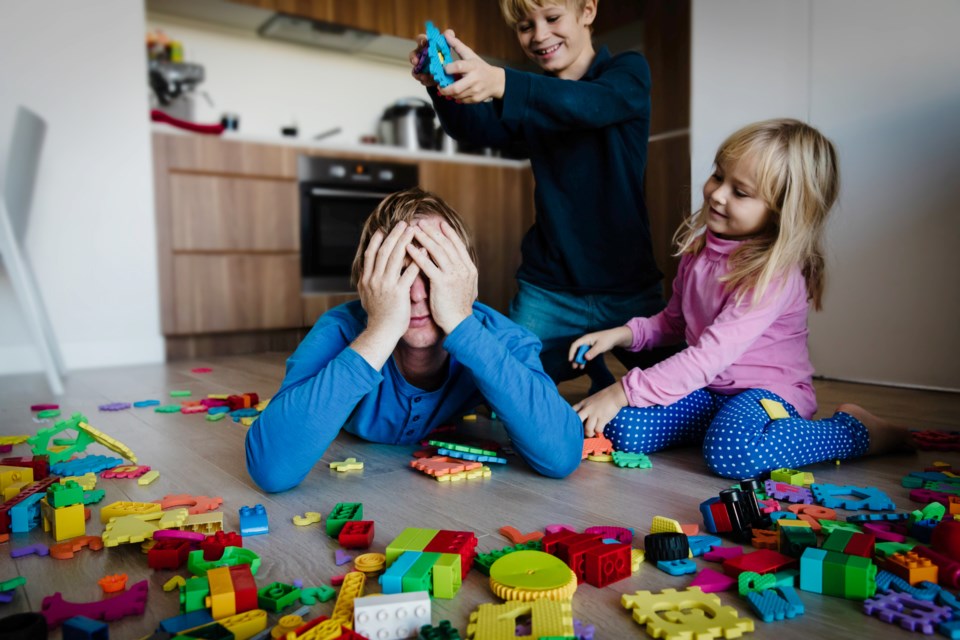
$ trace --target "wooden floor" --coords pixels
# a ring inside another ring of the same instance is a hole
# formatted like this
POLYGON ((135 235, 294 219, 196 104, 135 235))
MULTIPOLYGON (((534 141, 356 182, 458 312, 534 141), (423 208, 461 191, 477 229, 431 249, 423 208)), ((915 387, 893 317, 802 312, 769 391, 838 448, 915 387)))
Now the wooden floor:
MULTIPOLYGON (((195 399, 209 394, 254 391, 268 398, 277 388, 284 371, 284 354, 259 355, 71 373, 61 405, 64 415, 82 411, 96 428, 130 446, 144 463, 160 471, 160 479, 144 488, 132 480, 99 480, 107 495, 101 506, 119 500, 146 501, 177 493, 223 497, 225 527, 238 531, 238 509, 245 505, 263 504, 269 514, 271 534, 246 539, 243 544, 263 558, 257 584, 300 579, 308 586, 327 582, 346 568, 334 565, 335 543, 317 526, 294 527, 292 517, 310 510, 327 514, 337 502, 362 502, 365 518, 376 521, 375 550, 381 550, 407 526, 474 531, 484 552, 508 545, 497 529, 509 524, 527 533, 558 522, 581 529, 595 524, 633 527, 642 541, 654 515, 664 515, 686 523, 700 523, 698 504, 730 483, 708 473, 697 448, 652 454, 652 470, 625 470, 606 463, 586 462, 568 479, 560 481, 538 477, 516 458, 485 480, 442 484, 406 468, 413 448, 374 445, 341 435, 300 488, 268 496, 255 487, 245 471, 243 443, 245 428, 228 421, 209 423, 201 416, 155 413, 152 408, 100 413, 98 404, 155 398, 168 403, 170 390, 190 389, 195 399), (366 463, 363 472, 335 473, 327 463, 352 456, 366 463), (212 366, 212 374, 194 374, 191 367, 212 366)), ((33 556, 12 560, 6 551, 35 542, 54 542, 41 531, 15 535, 0 548, 0 582, 21 574, 29 580, 10 604, 0 604, 0 617, 23 611, 39 611, 43 597, 60 590, 67 601, 84 602, 102 599, 97 580, 108 574, 126 572, 131 583, 147 578, 150 590, 146 614, 110 624, 110 638, 128 639, 148 635, 161 619, 178 614, 178 597, 160 588, 175 572, 150 570, 137 544, 93 553, 85 550, 69 561, 33 556)), ((778 638, 907 637, 907 632, 862 615, 859 603, 801 591, 807 614, 794 620, 770 624, 757 620, 736 594, 722 593, 722 600, 755 621, 757 636, 778 638)), ((857 401, 887 417, 906 421, 918 428, 957 429, 960 425, 960 395, 893 389, 822 381, 817 383, 821 405, 829 410, 842 401, 857 401)), ((632 577, 602 589, 581 585, 573 600, 574 616, 596 626, 596 638, 610 639, 646 636, 620 604, 620 594, 641 590, 684 589, 691 577, 670 577, 648 564, 632 577)), ((914 509, 899 482, 902 476, 940 459, 960 465, 956 453, 912 452, 888 457, 810 467, 819 482, 878 486, 886 491, 902 511, 914 509)), ((42 375, 0 377, 0 435, 31 434, 48 425, 34 422, 29 405, 49 401, 42 375)), ((480 604, 497 601, 482 575, 472 570, 455 600, 433 599, 433 620, 449 619, 464 634, 469 613, 480 604)), ((565 383, 561 389, 571 401, 583 396, 584 381, 565 383)), ((100 534, 99 509, 94 507, 87 534, 100 534)), ((332 612, 332 602, 313 606, 308 617, 332 612)), ((477 428, 504 437, 497 424, 480 421, 477 428)), ((27 445, 17 445, 11 455, 29 455, 27 445)), ((368 581, 366 593, 379 593, 379 586, 368 581)), ((97 446, 88 453, 109 453, 97 446)))

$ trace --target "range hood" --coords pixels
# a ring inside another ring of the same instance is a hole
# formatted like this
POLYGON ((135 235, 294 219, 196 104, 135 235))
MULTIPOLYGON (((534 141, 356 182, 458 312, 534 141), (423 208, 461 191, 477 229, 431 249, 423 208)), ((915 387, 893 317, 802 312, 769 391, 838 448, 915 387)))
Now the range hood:
POLYGON ((257 34, 263 38, 376 58, 382 62, 391 62, 405 66, 409 64, 408 55, 414 44, 412 40, 319 21, 225 0, 146 0, 147 11, 158 16, 171 16, 257 34))

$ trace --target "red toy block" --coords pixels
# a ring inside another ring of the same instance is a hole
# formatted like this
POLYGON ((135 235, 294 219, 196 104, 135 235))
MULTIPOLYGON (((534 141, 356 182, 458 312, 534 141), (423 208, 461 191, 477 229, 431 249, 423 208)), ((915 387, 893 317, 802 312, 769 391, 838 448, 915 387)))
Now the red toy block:
POLYGON ((797 567, 798 559, 784 555, 772 550, 763 549, 738 556, 725 561, 722 566, 725 573, 732 577, 738 577, 741 572, 752 571, 759 574, 774 573, 784 569, 797 567))
POLYGON ((960 522, 953 520, 948 520, 944 519, 933 530, 930 545, 934 550, 947 556, 954 560, 960 560, 960 522))
POLYGON ((721 533, 726 533, 731 531, 732 527, 726 507, 724 503, 718 501, 710 505, 711 514, 714 520, 716 532, 721 533))
POLYGON ((258 608, 258 604, 257 593, 258 589, 249 564, 242 564, 229 567, 230 576, 234 591, 236 607, 236 612, 240 613, 258 608))
POLYGON ((553 533, 546 534, 542 541, 542 550, 546 553, 557 556, 559 557, 558 550, 559 546, 563 541, 568 540, 578 535, 576 532, 567 530, 560 530, 553 533))
POLYGON ((205 537, 200 544, 200 548, 203 552, 203 556, 204 560, 209 561, 219 560, 223 555, 225 548, 230 546, 237 547, 242 547, 242 536, 235 532, 228 532, 218 531, 213 534, 205 537))
POLYGON ((473 532, 440 530, 423 550, 424 552, 453 553, 461 556, 461 579, 465 579, 477 554, 476 548, 478 541, 473 532))
POLYGON ((585 543, 602 542, 602 538, 599 535, 579 533, 581 534, 573 534, 560 541, 556 546, 553 554, 569 565, 571 564, 570 559, 570 552, 572 548, 578 547, 585 543))
POLYGON ((148 566, 154 570, 167 569, 176 570, 183 566, 187 561, 190 553, 195 547, 188 541, 184 540, 166 539, 162 539, 157 541, 148 552, 148 566))
POLYGON ((245 393, 241 395, 231 395, 226 399, 231 411, 247 408, 251 408, 259 404, 259 398, 257 393, 245 393))
POLYGON ((631 576, 631 546, 627 544, 602 544, 591 548, 586 554, 584 562, 585 574, 585 581, 597 588, 601 588, 631 576))
POLYGON ((579 542, 574 542, 564 549, 561 543, 561 550, 565 556, 564 560, 577 577, 578 583, 584 582, 586 577, 585 563, 587 554, 592 552, 606 545, 602 542, 602 538, 588 534, 577 534, 582 537, 579 542))
POLYGON ((850 539, 844 549, 843 553, 860 556, 868 558, 873 558, 875 550, 876 537, 870 534, 853 532, 850 539))
POLYGON ((372 545, 375 533, 373 521, 359 520, 355 521, 347 521, 342 528, 338 537, 339 544, 346 549, 367 549, 372 545))

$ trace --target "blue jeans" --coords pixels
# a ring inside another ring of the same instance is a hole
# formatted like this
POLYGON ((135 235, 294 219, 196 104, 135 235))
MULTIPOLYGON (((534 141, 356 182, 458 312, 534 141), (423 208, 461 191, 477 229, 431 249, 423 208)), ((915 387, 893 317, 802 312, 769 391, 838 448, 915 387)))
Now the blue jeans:
MULTIPOLYGON (((581 295, 547 290, 518 279, 519 291, 510 304, 510 318, 539 337, 543 344, 541 359, 545 371, 557 383, 588 373, 592 381, 591 392, 597 391, 616 382, 600 357, 591 361, 584 370, 573 369, 568 358, 569 345, 584 334, 624 325, 630 318, 642 316, 648 317, 661 311, 665 305, 661 284, 657 284, 638 294, 593 294, 581 295)), ((613 353, 628 369, 637 366, 648 366, 660 360, 669 353, 655 351, 636 354, 616 348, 613 353)))

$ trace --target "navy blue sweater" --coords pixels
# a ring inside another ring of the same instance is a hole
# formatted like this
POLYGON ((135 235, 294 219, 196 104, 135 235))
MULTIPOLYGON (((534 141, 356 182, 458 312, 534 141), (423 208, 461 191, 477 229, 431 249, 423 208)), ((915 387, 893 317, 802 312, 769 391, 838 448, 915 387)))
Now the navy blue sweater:
POLYGON ((606 48, 600 49, 585 76, 575 81, 507 69, 504 99, 464 106, 439 96, 433 87, 429 91, 444 129, 455 139, 477 146, 502 147, 520 142, 528 149, 535 180, 536 221, 522 241, 522 263, 516 277, 546 289, 580 294, 640 292, 663 278, 654 261, 643 184, 650 120, 650 70, 643 55, 631 51, 612 57, 606 48))

